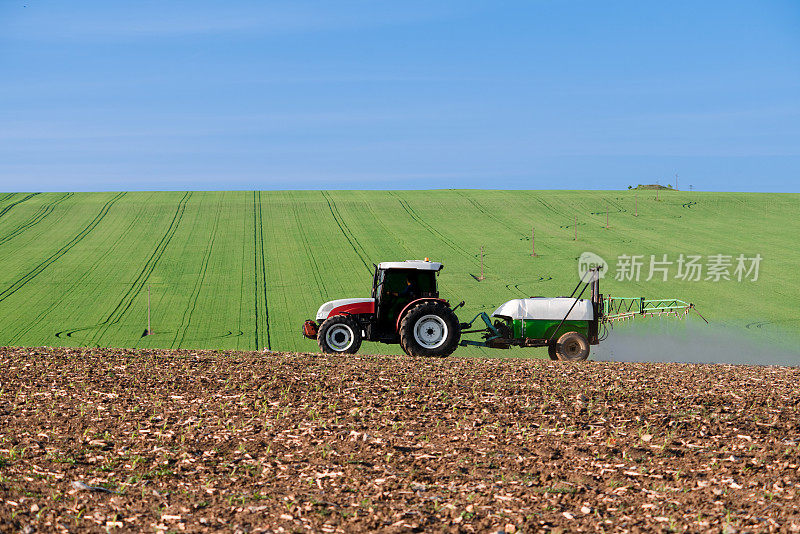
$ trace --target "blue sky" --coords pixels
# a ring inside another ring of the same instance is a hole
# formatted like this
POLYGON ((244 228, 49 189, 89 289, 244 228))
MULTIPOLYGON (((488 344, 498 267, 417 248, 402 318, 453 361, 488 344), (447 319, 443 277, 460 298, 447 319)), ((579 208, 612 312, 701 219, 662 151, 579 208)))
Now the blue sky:
POLYGON ((672 182, 677 172, 681 189, 800 192, 800 1, 721 2, 561 2, 556 0, 513 2, 333 2, 74 1, 0 0, 0 190, 275 189, 420 189, 431 188, 622 189, 635 183, 672 182))

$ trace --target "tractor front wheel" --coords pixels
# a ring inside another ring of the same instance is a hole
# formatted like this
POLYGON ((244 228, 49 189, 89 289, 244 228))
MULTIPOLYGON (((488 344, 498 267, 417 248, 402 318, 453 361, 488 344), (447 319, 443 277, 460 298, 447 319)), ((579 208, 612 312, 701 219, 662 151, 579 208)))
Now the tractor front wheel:
POLYGON ((401 347, 410 356, 421 356, 446 357, 453 353, 459 343, 461 334, 459 321, 452 309, 440 302, 433 302, 429 301, 420 303, 407 312, 401 321, 399 331, 401 347))
POLYGON ((557 341, 548 347, 548 351, 551 358, 564 361, 577 361, 586 360, 589 354, 590 348, 587 338, 578 332, 567 332, 559 337, 557 341))
POLYGON ((342 315, 336 315, 325 320, 319 330, 317 338, 320 349, 323 353, 334 354, 353 354, 357 352, 360 347, 362 341, 361 328, 353 319, 348 316, 342 315))

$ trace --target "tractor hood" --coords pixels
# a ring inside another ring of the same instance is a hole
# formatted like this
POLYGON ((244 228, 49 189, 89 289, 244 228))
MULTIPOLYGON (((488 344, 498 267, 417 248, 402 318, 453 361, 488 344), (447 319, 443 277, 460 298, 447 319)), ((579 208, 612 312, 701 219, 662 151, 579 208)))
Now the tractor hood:
POLYGON ((526 319, 531 320, 559 320, 563 319, 574 303, 575 305, 569 313, 568 320, 593 320, 593 309, 591 301, 587 299, 578 300, 566 297, 552 298, 539 297, 535 298, 517 299, 508 301, 493 312, 492 317, 505 317, 514 320, 526 319))
POLYGON ((323 321, 331 315, 348 314, 357 314, 374 313, 374 298, 350 298, 348 299, 340 299, 327 302, 320 307, 316 315, 316 321, 323 321))

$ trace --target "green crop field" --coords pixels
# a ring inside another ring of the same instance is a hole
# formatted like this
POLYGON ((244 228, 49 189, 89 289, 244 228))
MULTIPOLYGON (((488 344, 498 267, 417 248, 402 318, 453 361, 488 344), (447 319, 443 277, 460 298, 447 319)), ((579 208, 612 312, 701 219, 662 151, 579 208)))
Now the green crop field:
MULTIPOLYGON (((300 326, 327 299, 369 296, 373 262, 429 258, 446 264, 440 276, 440 294, 454 302, 467 301, 457 313, 463 322, 514 297, 568 295, 577 282, 577 257, 586 250, 601 255, 610 266, 601 286, 602 292, 620 296, 678 297, 694 302, 709 320, 763 337, 799 341, 800 266, 800 195, 680 192, 631 191, 507 191, 441 190, 392 192, 376 191, 45 193, 0 193, 0 345, 252 349, 316 351, 316 344, 300 336, 300 326), (676 279, 679 256, 699 255, 704 268, 700 281, 676 279), (615 280, 621 255, 643 256, 640 280, 615 280), (729 280, 705 280, 713 255, 730 256, 729 280), (756 281, 752 271, 739 282, 736 270, 738 256, 761 257, 756 281), (667 254, 668 281, 659 273, 648 282, 651 254, 659 261, 667 254), (153 335, 145 337, 148 286, 151 294, 153 335), (480 246, 484 247, 485 280, 480 281, 480 246), (531 227, 535 227, 536 258, 531 256, 531 227)), ((400 347, 365 343, 361 351, 398 353, 400 347)), ((482 349, 458 349, 461 355, 490 354, 482 349)), ((540 348, 525 354, 542 355, 540 348)))

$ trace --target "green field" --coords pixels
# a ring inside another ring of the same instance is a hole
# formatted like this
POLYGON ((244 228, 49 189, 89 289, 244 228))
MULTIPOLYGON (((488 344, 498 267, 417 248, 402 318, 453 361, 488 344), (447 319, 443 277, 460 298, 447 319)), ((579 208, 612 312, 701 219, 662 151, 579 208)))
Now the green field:
MULTIPOLYGON (((619 296, 679 297, 694 302, 709 320, 767 338, 799 340, 800 266, 800 194, 670 192, 640 191, 507 191, 441 190, 437 191, 145 192, 111 193, 0 193, 0 346, 79 346, 242 349, 316 351, 316 344, 300 336, 300 326, 325 300, 369 295, 373 262, 428 258, 445 263, 440 279, 442 297, 467 303, 458 313, 462 321, 513 298, 536 295, 553 296, 569 295, 577 281, 577 257, 586 250, 606 258, 611 270, 601 284, 601 291, 619 296), (675 262, 680 254, 701 256, 704 264, 711 254, 732 255, 731 280, 693 282, 676 279, 677 265, 670 266, 669 281, 647 280, 651 253, 675 262), (618 255, 644 255, 640 281, 614 280, 618 255), (757 281, 734 279, 735 259, 762 255, 757 281), (146 326, 147 287, 151 288, 153 336, 141 337, 146 326), (480 272, 479 247, 485 246, 485 281, 475 280, 480 272), (531 227, 535 227, 536 258, 531 256, 531 227), (574 216, 578 216, 578 240, 574 241, 574 216), (607 207, 611 228, 605 229, 607 207)), ((362 352, 398 352, 400 347, 365 343, 362 352)), ((458 354, 490 354, 479 349, 459 349, 458 354)))

